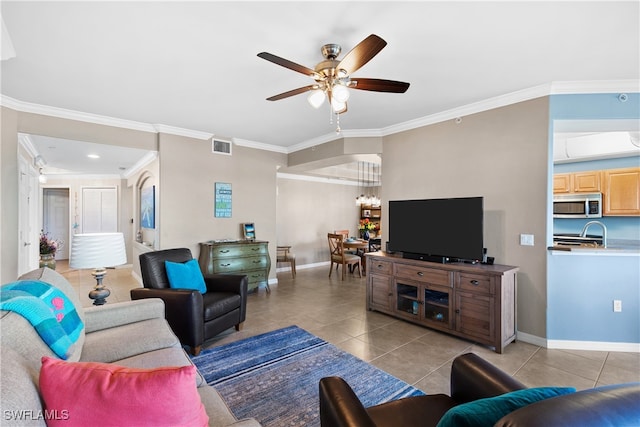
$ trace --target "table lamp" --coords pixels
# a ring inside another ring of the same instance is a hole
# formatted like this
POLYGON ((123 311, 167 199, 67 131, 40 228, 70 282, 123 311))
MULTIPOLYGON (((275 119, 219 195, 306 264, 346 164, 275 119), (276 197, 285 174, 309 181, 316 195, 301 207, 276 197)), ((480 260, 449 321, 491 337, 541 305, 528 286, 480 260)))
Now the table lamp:
POLYGON ((74 235, 72 239, 69 267, 76 269, 94 269, 92 274, 96 280, 96 286, 89 294, 89 298, 94 300, 93 305, 102 305, 106 303, 106 299, 110 294, 109 289, 105 288, 102 282, 106 272, 106 267, 112 267, 125 264, 127 260, 123 233, 86 233, 74 235))

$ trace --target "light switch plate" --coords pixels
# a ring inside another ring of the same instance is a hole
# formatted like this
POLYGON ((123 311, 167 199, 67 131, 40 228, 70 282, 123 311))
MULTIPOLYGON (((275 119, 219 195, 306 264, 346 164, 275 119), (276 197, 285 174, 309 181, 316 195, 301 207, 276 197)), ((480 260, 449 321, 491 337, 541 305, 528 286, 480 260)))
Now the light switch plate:
POLYGON ((534 235, 530 234, 520 234, 520 245, 525 246, 534 246, 534 235))

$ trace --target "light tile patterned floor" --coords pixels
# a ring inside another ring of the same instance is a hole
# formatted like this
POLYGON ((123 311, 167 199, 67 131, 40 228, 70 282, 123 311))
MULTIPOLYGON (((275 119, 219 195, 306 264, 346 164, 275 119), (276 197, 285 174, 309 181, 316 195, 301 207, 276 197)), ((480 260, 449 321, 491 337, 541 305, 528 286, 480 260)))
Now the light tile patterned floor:
MULTIPOLYGON (((635 353, 552 350, 521 342, 509 344, 501 355, 486 347, 442 333, 405 322, 380 313, 368 311, 365 304, 365 280, 349 274, 344 282, 335 274, 328 278, 328 266, 309 269, 299 269, 295 279, 287 272, 278 273, 279 284, 271 286, 272 292, 268 295, 263 288, 248 297, 248 314, 242 331, 229 330, 204 345, 212 347, 283 327, 295 324, 428 393, 449 393, 449 377, 452 360, 461 353, 475 352, 529 386, 572 386, 581 389, 607 384, 640 380, 640 354, 635 353)), ((129 300, 129 289, 141 286, 132 276, 130 268, 109 269, 104 282, 112 293, 107 301, 112 302, 129 300)), ((65 275, 77 289, 84 304, 92 304, 87 295, 95 282, 88 272, 69 270, 65 262, 59 262, 57 270, 65 275)))

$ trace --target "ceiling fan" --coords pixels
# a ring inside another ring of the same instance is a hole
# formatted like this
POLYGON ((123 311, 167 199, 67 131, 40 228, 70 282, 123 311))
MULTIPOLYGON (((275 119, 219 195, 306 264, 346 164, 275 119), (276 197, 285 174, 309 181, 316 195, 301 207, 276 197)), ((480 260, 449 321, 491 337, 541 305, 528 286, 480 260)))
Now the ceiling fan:
POLYGON ((315 83, 266 98, 271 102, 307 92, 311 92, 308 97, 309 103, 316 108, 320 107, 326 98, 328 99, 333 113, 337 115, 347 111, 347 101, 349 97, 349 89, 363 90, 381 92, 405 93, 410 84, 398 81, 380 79, 351 77, 351 74, 359 69, 368 62, 386 46, 387 42, 375 34, 371 34, 357 45, 340 60, 338 58, 341 52, 341 46, 337 44, 327 44, 321 47, 321 51, 325 59, 319 63, 312 69, 266 52, 258 53, 259 57, 276 64, 308 76, 314 79, 315 83))

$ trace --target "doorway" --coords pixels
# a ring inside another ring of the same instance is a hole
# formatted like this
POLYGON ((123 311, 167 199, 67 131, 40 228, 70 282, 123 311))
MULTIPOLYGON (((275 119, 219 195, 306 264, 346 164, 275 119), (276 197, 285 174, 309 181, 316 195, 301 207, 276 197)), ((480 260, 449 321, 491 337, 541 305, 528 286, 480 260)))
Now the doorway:
POLYGON ((56 252, 55 260, 65 260, 69 258, 69 248, 70 244, 69 239, 69 188, 43 188, 43 231, 49 235, 49 237, 63 243, 56 252))

